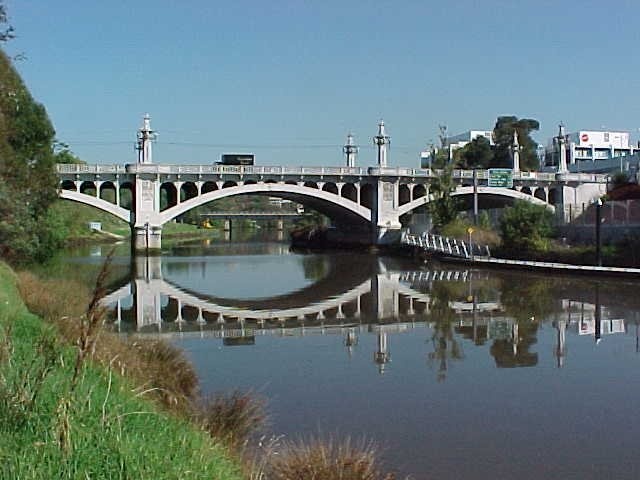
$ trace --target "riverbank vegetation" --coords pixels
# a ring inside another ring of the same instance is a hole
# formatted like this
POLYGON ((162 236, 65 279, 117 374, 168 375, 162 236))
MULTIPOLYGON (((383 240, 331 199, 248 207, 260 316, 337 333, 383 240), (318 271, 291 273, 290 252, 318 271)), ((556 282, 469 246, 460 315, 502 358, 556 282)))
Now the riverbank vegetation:
MULTIPOLYGON (((101 367, 89 359, 106 351, 105 342, 111 341, 98 328, 99 305, 93 304, 81 318, 75 318, 76 343, 73 348, 60 338, 70 334, 74 317, 66 313, 53 325, 45 324, 25 307, 17 287, 18 279, 4 264, 0 264, 0 462, 3 478, 213 478, 230 479, 241 478, 239 465, 230 459, 222 443, 215 441, 177 415, 155 406, 149 399, 154 396, 166 405, 177 405, 185 390, 194 385, 192 379, 181 385, 166 379, 172 370, 190 371, 187 363, 174 363, 152 362, 163 372, 143 371, 144 365, 139 367, 138 378, 145 376, 157 379, 135 385, 130 376, 120 375, 135 367, 120 357, 126 350, 120 349, 101 367)), ((33 279, 23 279, 21 287, 27 297, 33 300, 41 296, 28 291, 36 286, 33 279)), ((157 345, 152 348, 142 347, 137 359, 158 355, 157 345)), ((65 313, 60 300, 47 313, 52 318, 65 313)), ((80 292, 64 295, 64 301, 73 301, 73 294, 82 299, 80 292)), ((44 300, 37 301, 45 308, 44 300)))
POLYGON ((310 478, 306 475, 318 471, 326 479, 383 479, 377 455, 371 444, 318 440, 287 442, 278 437, 265 437, 257 442, 252 441, 265 425, 265 402, 253 393, 234 392, 201 399, 195 372, 180 350, 160 340, 120 336, 103 328, 104 312, 99 301, 111 274, 104 268, 97 274, 96 289, 89 289, 92 282, 86 276, 65 280, 40 278, 29 272, 14 274, 4 265, 0 265, 0 431, 0 458, 3 462, 3 478, 48 478, 56 473, 69 478, 180 478, 261 479, 310 478))

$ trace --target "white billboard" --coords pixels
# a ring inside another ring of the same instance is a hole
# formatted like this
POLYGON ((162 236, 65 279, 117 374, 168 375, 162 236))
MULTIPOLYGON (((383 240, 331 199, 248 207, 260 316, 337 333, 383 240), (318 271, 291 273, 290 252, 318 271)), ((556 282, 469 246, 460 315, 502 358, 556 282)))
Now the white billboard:
POLYGON ((628 149, 630 137, 628 132, 587 131, 580 131, 570 136, 570 140, 580 147, 610 148, 612 147, 616 149, 628 149))

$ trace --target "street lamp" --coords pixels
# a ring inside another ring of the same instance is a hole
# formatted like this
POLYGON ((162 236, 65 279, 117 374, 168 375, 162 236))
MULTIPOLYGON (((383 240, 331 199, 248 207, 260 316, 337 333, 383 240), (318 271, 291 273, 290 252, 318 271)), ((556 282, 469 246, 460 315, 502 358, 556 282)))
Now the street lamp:
POLYGON ((601 210, 603 203, 600 197, 595 203, 596 211, 595 220, 596 226, 595 224, 596 232, 595 230, 596 240, 596 260, 597 266, 602 266, 601 249, 601 210))

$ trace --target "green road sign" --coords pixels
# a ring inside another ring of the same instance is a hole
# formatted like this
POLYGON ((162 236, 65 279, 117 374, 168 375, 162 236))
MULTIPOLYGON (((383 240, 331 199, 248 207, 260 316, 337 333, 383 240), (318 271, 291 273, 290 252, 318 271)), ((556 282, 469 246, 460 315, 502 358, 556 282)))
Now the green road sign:
POLYGON ((488 187, 494 187, 511 188, 513 185, 513 173, 512 169, 500 168, 494 168, 488 170, 488 187))

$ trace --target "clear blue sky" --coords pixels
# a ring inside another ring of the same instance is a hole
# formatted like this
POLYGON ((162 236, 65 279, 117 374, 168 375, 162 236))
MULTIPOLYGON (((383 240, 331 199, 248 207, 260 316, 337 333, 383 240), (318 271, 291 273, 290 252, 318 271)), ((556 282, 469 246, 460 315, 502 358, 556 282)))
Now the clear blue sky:
POLYGON ((159 137, 154 149, 155 162, 198 163, 215 161, 222 152, 254 151, 260 164, 342 165, 341 147, 349 130, 362 147, 358 164, 375 163, 371 140, 382 117, 392 138, 390 165, 417 166, 419 153, 430 140, 436 140, 438 123, 447 123, 451 135, 471 129, 492 128, 498 115, 510 114, 540 120, 541 129, 534 138, 544 144, 562 120, 569 130, 609 128, 630 131, 635 141, 640 127, 640 5, 635 1, 394 1, 224 1, 198 0, 138 2, 131 1, 5 0, 18 37, 4 48, 11 54, 25 53, 26 59, 16 64, 36 99, 46 105, 60 140, 69 144, 72 150, 89 163, 134 162, 133 142, 143 114, 148 111, 159 137))

